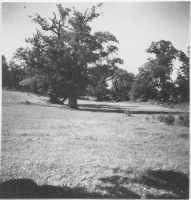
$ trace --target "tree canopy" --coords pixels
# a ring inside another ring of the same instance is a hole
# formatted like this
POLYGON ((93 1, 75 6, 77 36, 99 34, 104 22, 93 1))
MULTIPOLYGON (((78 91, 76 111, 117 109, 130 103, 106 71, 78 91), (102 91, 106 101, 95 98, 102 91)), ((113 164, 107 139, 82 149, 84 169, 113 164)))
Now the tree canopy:
POLYGON ((19 59, 29 77, 38 78, 42 76, 48 80, 51 91, 52 90, 59 96, 63 96, 63 93, 67 93, 69 98, 69 107, 73 108, 77 108, 77 95, 84 91, 88 83, 88 77, 90 68, 106 65, 110 68, 115 67, 117 63, 122 63, 123 61, 115 55, 119 48, 113 44, 118 42, 117 38, 108 32, 100 32, 92 33, 90 23, 96 18, 101 15, 95 10, 103 4, 98 4, 98 6, 94 6, 90 9, 85 9, 87 10, 83 13, 74 9, 72 10, 65 8, 60 4, 57 5, 59 17, 53 12, 53 18, 49 18, 49 21, 37 14, 33 17, 30 16, 35 23, 40 26, 40 30, 37 30, 33 37, 26 39, 26 42, 30 44, 31 47, 23 48, 19 48, 15 54, 15 59, 19 59))
POLYGON ((170 41, 162 40, 158 42, 152 42, 150 46, 146 51, 148 53, 155 53, 155 59, 149 58, 148 57, 148 61, 139 69, 139 73, 136 77, 131 89, 130 96, 132 100, 138 99, 139 97, 142 101, 146 101, 149 99, 155 99, 164 101, 168 101, 171 97, 176 98, 181 95, 184 100, 188 101, 189 97, 189 57, 183 52, 178 50, 174 47, 170 41), (174 68, 175 70, 174 61, 178 59, 182 64, 182 65, 178 71, 178 75, 176 80, 174 83, 171 77, 172 73, 174 68))
POLYGON ((68 106, 72 108, 78 108, 77 97, 86 94, 96 96, 98 101, 109 99, 120 101, 134 100, 139 99, 146 102, 149 98, 161 101, 169 101, 172 97, 184 101, 189 101, 189 64, 190 48, 186 54, 182 51, 175 48, 170 41, 161 40, 157 42, 152 42, 146 52, 155 55, 155 58, 148 58, 146 62, 139 68, 139 72, 136 76, 118 67, 119 64, 123 64, 123 60, 118 57, 118 49, 117 45, 119 42, 115 36, 106 31, 102 31, 93 33, 91 27, 91 22, 101 15, 97 11, 102 4, 88 8, 83 12, 78 11, 74 8, 72 9, 64 8, 60 3, 57 5, 58 15, 54 13, 52 18, 44 18, 40 15, 29 16, 38 27, 32 37, 25 39, 28 45, 27 49, 20 47, 15 53, 12 61, 8 64, 4 56, 2 58, 2 85, 19 90, 21 89, 48 94, 52 103, 62 103, 68 98, 68 106), (174 63, 175 60, 179 60, 181 65, 177 72, 177 77, 175 81, 172 80, 172 73, 175 68, 174 63), (112 82, 111 89, 107 88, 109 79, 112 82))
POLYGON ((183 51, 179 51, 178 53, 178 57, 179 61, 183 64, 180 67, 179 71, 178 69, 178 75, 176 80, 175 83, 176 84, 178 85, 177 90, 177 94, 179 94, 180 95, 182 100, 188 102, 189 100, 189 69, 189 61, 190 53, 190 49, 188 46, 188 55, 186 55, 183 51))
POLYGON ((125 70, 121 69, 117 68, 119 69, 116 69, 114 74, 113 77, 112 82, 112 86, 111 91, 112 99, 119 101, 125 101, 129 100, 129 93, 131 89, 135 77, 133 73, 130 73, 125 70))
POLYGON ((132 85, 130 93, 130 99, 133 100, 139 99, 142 101, 146 101, 149 99, 155 99, 157 98, 158 90, 157 91, 158 80, 154 77, 154 73, 153 69, 155 66, 155 62, 151 59, 141 67, 139 69, 139 73, 136 75, 135 80, 132 85))
POLYGON ((171 77, 171 76, 173 69, 173 60, 175 60, 176 59, 177 51, 170 41, 160 40, 162 41, 156 42, 152 42, 150 47, 145 51, 148 53, 154 53, 156 57, 151 63, 153 63, 149 66, 151 66, 154 78, 158 79, 158 84, 157 86, 160 90, 160 96, 163 101, 166 101, 170 96, 168 88, 171 82, 172 82, 171 77))

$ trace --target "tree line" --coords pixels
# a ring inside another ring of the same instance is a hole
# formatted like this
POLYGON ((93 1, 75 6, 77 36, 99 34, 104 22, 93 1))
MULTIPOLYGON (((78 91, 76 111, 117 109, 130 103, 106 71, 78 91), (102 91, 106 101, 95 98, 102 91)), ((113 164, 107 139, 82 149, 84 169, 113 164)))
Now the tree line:
POLYGON ((156 42, 152 42, 150 46, 145 52, 156 55, 154 59, 150 58, 139 69, 139 73, 135 75, 117 66, 124 63, 117 55, 118 49, 116 45, 119 42, 114 35, 108 32, 101 32, 92 33, 90 24, 95 19, 101 15, 96 11, 102 4, 94 6, 83 13, 78 11, 74 7, 73 9, 63 8, 61 4, 57 5, 59 16, 54 13, 52 18, 46 19, 37 14, 34 17, 28 16, 40 27, 32 37, 25 40, 30 46, 26 48, 18 48, 13 57, 10 63, 7 63, 5 56, 2 56, 2 86, 19 90, 48 94, 52 103, 62 103, 68 98, 68 106, 72 108, 78 108, 77 99, 79 96, 90 95, 95 96, 98 101, 110 100, 117 101, 122 101, 137 100, 144 101, 151 100, 182 102, 189 101, 189 56, 190 52, 189 47, 187 54, 175 48, 170 41, 163 40, 156 42), (174 60, 179 60, 181 64, 180 69, 175 69, 174 64, 174 60), (177 70, 177 77, 174 82, 171 77, 173 70, 177 70), (111 82, 111 88, 108 88, 108 82, 111 82))

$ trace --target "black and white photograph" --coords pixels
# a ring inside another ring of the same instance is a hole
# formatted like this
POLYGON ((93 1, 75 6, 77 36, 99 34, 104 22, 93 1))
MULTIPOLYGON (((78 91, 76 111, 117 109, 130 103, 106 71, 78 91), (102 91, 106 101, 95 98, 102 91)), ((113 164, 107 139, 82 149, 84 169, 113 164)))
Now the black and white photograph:
POLYGON ((190 1, 79 1, 35 1, 1 2, 1 98, 1 156, 0 179, 0 199, 57 199, 155 199, 189 199, 190 143, 189 117, 190 87, 189 75, 190 59, 190 1))

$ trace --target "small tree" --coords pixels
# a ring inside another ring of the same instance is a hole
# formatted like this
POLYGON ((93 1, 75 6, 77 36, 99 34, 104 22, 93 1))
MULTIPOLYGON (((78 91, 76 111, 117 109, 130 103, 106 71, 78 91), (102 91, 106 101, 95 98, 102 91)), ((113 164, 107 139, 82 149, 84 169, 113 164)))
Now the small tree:
POLYGON ((182 98, 183 101, 185 101, 189 102, 189 61, 190 53, 190 49, 188 46, 188 55, 187 55, 183 52, 182 51, 178 51, 178 58, 179 60, 182 64, 178 72, 178 74, 177 78, 175 82, 178 86, 177 88, 178 92, 178 93, 182 98))
POLYGON ((9 75, 10 87, 16 89, 16 90, 20 90, 21 88, 20 82, 25 78, 25 70, 19 65, 12 61, 11 61, 9 65, 9 75))
POLYGON ((9 87, 10 87, 10 73, 8 65, 6 59, 4 55, 2 55, 2 87, 6 87, 4 86, 9 87))
POLYGON ((139 99, 143 101, 147 101, 149 99, 157 99, 158 90, 157 89, 158 83, 158 79, 155 78, 153 73, 153 69, 154 65, 153 60, 149 60, 149 61, 139 68, 139 72, 135 79, 134 83, 132 85, 130 93, 130 99, 133 100, 139 99))
POLYGON ((90 9, 86 9, 85 13, 77 11, 73 7, 73 11, 67 8, 65 10, 60 3, 57 6, 59 14, 58 18, 55 13, 53 13, 54 17, 49 19, 50 23, 44 18, 43 18, 37 13, 33 19, 33 21, 41 27, 41 31, 37 30, 33 37, 26 40, 33 47, 24 49, 22 48, 18 49, 15 55, 15 58, 20 59, 23 65, 27 70, 31 77, 34 76, 45 76, 49 79, 50 85, 56 85, 56 88, 60 95, 64 91, 68 92, 69 101, 68 106, 71 108, 78 108, 77 101, 77 97, 81 91, 84 91, 88 83, 87 79, 88 79, 89 68, 95 67, 105 62, 111 66, 115 66, 116 63, 122 63, 121 59, 117 58, 114 56, 118 49, 112 43, 118 43, 117 38, 108 32, 97 32, 93 34, 91 32, 91 28, 89 24, 96 18, 101 15, 95 10, 103 4, 98 4, 97 8, 94 6, 90 9))
POLYGON ((111 80, 115 72, 116 67, 114 67, 111 65, 107 65, 103 64, 105 65, 98 65, 95 67, 89 69, 89 75, 90 73, 89 79, 89 83, 87 88, 86 89, 88 94, 95 96, 96 96, 97 100, 97 101, 101 101, 106 98, 106 97, 109 93, 108 85, 108 81, 111 80))
POLYGON ((129 73, 125 70, 121 69, 117 69, 114 74, 112 81, 112 85, 111 92, 112 98, 115 100, 125 101, 129 100, 129 93, 132 85, 134 81, 134 77, 135 77, 133 73, 129 73))
POLYGON ((168 92, 168 82, 172 82, 171 77, 171 76, 173 69, 173 60, 176 59, 177 51, 174 47, 170 41, 160 40, 162 41, 156 42, 152 42, 150 47, 145 51, 148 53, 154 53, 156 57, 154 60, 153 70, 153 74, 156 79, 158 79, 158 86, 157 86, 160 90, 160 95, 163 100, 164 101, 165 101, 169 98, 170 94, 168 92))

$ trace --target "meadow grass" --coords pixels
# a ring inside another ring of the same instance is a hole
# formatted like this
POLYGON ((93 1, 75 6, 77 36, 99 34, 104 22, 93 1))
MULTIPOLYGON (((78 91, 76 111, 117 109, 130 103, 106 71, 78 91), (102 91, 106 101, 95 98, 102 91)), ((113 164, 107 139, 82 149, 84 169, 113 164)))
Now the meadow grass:
POLYGON ((147 115, 140 115, 132 114, 130 118, 124 113, 113 113, 95 112, 66 109, 66 106, 54 107, 47 107, 32 105, 19 104, 26 94, 15 92, 3 92, 1 151, 1 182, 6 180, 23 178, 31 179, 39 185, 48 185, 73 188, 84 188, 90 193, 95 192, 99 194, 114 198, 188 198, 189 154, 189 127, 173 126, 168 126, 163 123, 158 122, 157 117, 150 117, 148 121, 147 115))

